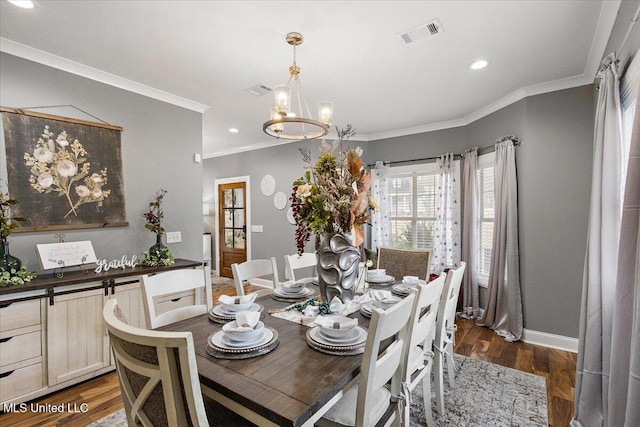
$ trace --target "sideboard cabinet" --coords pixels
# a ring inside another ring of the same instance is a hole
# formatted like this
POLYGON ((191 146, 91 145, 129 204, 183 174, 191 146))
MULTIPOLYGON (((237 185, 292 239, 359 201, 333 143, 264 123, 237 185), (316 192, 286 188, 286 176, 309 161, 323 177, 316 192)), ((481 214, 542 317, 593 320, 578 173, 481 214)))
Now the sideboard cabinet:
MULTIPOLYGON (((102 314, 103 306, 108 299, 115 298, 129 324, 144 328, 146 323, 139 279, 141 274, 152 274, 172 269, 201 267, 201 263, 185 260, 177 260, 173 266, 160 268, 137 268, 104 272, 99 274, 77 272, 67 273, 61 278, 50 275, 41 276, 27 285, 9 288, 0 288, 0 411, 6 404, 21 403, 113 370, 108 337, 102 314)), ((168 303, 179 304, 184 300, 194 296, 175 295, 168 303)), ((157 305, 165 303, 158 300, 157 305)))

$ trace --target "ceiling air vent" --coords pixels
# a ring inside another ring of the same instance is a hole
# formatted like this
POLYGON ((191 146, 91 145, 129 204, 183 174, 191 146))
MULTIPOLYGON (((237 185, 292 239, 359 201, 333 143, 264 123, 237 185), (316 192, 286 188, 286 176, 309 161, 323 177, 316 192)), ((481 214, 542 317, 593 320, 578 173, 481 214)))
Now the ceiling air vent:
POLYGON ((250 93, 255 96, 261 96, 272 91, 272 88, 263 83, 261 83, 247 89, 246 90, 250 93))
POLYGON ((403 41, 407 44, 423 39, 441 34, 443 31, 442 25, 438 19, 433 20, 419 26, 403 32, 399 33, 398 35, 402 41, 403 41))

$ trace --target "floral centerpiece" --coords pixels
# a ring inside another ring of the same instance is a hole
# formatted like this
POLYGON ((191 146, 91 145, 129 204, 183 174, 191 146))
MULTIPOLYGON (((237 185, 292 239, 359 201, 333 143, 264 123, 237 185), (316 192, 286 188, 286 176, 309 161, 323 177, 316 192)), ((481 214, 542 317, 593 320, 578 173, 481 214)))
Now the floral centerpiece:
POLYGON ((145 228, 156 234, 156 244, 151 247, 148 252, 143 252, 143 258, 139 263, 143 266, 166 266, 174 264, 175 260, 173 255, 169 249, 162 243, 162 236, 165 231, 162 225, 164 214, 162 208, 162 203, 167 191, 161 188, 156 194, 155 198, 150 202, 148 211, 142 215, 146 221, 145 228))
POLYGON ((0 282, 0 286, 6 286, 21 285, 30 281, 36 277, 36 273, 28 271, 19 259, 9 254, 9 248, 8 237, 18 225, 18 222, 24 221, 24 218, 11 216, 11 206, 18 204, 17 200, 10 197, 5 193, 0 191, 0 282))
POLYGON ((348 139, 356 133, 349 124, 345 129, 337 129, 338 139, 330 143, 323 140, 318 160, 313 162, 309 149, 300 148, 307 173, 293 183, 293 192, 291 198, 293 214, 297 226, 295 235, 297 251, 301 255, 312 234, 317 236, 318 269, 321 291, 325 299, 329 299, 333 294, 347 300, 352 298, 357 283, 358 265, 361 256, 358 247, 364 242, 364 232, 362 227, 370 218, 368 210, 377 208, 377 204, 370 195, 371 176, 362 165, 360 146, 354 149, 345 146, 348 139))

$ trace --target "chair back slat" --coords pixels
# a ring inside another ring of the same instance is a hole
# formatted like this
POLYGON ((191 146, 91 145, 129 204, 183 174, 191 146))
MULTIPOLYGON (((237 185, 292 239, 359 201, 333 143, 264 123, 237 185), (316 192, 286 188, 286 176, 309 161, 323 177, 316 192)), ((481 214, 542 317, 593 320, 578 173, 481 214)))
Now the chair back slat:
POLYGON ((258 296, 268 293, 280 285, 278 274, 276 259, 273 257, 269 259, 263 259, 251 260, 241 263, 235 263, 231 265, 237 295, 244 295, 244 282, 247 281, 251 282, 251 279, 257 279, 251 284, 265 287, 269 290, 265 292, 258 291, 258 296), (270 280, 260 279, 265 276, 272 276, 270 280))
POLYGON ((146 322, 148 329, 154 329, 202 314, 208 313, 212 307, 212 298, 211 289, 205 278, 205 269, 181 269, 149 275, 140 276, 141 290, 145 311, 146 322), (194 304, 175 308, 163 313, 158 313, 156 304, 159 297, 180 293, 188 291, 194 291, 194 304))
POLYGON ((316 253, 306 252, 301 255, 296 254, 292 255, 284 255, 285 263, 285 277, 287 280, 296 281, 295 270, 298 270, 306 268, 311 268, 317 266, 317 262, 316 253))

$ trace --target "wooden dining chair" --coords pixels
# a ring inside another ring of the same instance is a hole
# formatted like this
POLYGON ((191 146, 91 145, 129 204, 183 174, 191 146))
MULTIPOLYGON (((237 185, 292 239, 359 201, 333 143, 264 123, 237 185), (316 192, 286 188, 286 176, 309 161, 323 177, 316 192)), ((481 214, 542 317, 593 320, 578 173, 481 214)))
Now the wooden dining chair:
POLYGON ((284 255, 285 263, 285 277, 287 280, 296 281, 295 270, 299 270, 301 269, 314 267, 314 273, 317 262, 316 253, 306 252, 301 255, 296 254, 290 255, 284 255))
POLYGON ((154 329, 189 318, 208 313, 212 307, 212 298, 211 287, 206 284, 205 272, 201 269, 180 269, 151 275, 144 275, 140 278, 147 328, 154 329))
POLYGON ((122 318, 116 299, 110 299, 103 308, 103 315, 109 336, 127 419, 128 425, 161 426, 209 426, 201 392, 196 362, 193 338, 191 332, 164 332, 147 330, 129 326, 122 318))
POLYGON ((415 299, 415 294, 411 294, 387 310, 373 309, 358 382, 341 397, 324 415, 316 424, 321 427, 332 426, 349 426, 366 427, 392 423, 400 426, 401 418, 399 413, 401 406, 397 403, 402 394, 402 376, 409 340, 408 331, 411 309, 415 299), (386 340, 390 340, 389 345, 380 353, 381 343, 386 340), (390 381, 390 389, 385 386, 390 381))
POLYGON ((266 288, 263 290, 257 291, 258 297, 269 294, 276 288, 280 286, 278 275, 277 265, 275 257, 268 259, 262 259, 252 260, 241 263, 235 263, 231 265, 237 295, 244 295, 244 286, 245 282, 252 285, 266 288), (265 279, 264 276, 270 276, 270 279, 265 279))
MULTIPOLYGON (((407 359, 405 365, 406 369, 403 375, 404 382, 410 393, 422 380, 425 418, 428 427, 434 426, 431 408, 431 374, 433 363, 433 353, 432 348, 436 333, 436 319, 444 285, 447 275, 443 273, 436 279, 426 284, 420 284, 411 291, 417 295, 411 311, 409 327, 410 335, 409 348, 406 355, 407 359)), ((409 426, 409 399, 405 399, 404 424, 409 426)))
POLYGON ((436 334, 434 342, 434 376, 437 408, 440 415, 444 415, 444 363, 446 359, 448 378, 450 387, 454 387, 455 369, 453 354, 456 327, 455 322, 456 308, 462 280, 466 266, 466 262, 460 262, 458 267, 447 272, 446 278, 438 311, 436 323, 436 334))
POLYGON ((420 279, 428 281, 430 273, 432 256, 432 251, 427 249, 415 250, 400 249, 381 247, 378 250, 378 263, 377 268, 382 269, 386 269, 386 274, 392 276, 399 282, 402 280, 403 276, 416 276, 420 279))

